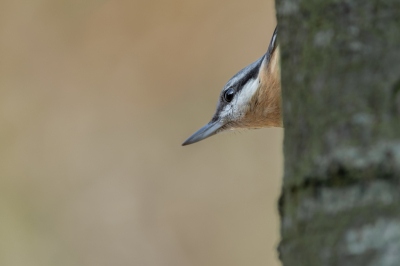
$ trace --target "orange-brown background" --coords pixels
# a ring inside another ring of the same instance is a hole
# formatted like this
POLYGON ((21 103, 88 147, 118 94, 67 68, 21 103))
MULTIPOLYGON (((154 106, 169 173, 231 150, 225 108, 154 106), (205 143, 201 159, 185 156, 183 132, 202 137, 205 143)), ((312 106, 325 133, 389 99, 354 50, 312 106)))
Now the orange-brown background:
POLYGON ((0 265, 9 266, 85 265, 102 266, 130 265, 147 266, 278 265, 276 251, 279 235, 278 217, 276 204, 280 189, 282 157, 281 151, 282 129, 266 129, 237 134, 222 134, 185 148, 179 145, 211 118, 220 91, 226 81, 241 68, 259 58, 266 50, 276 23, 273 0, 174 0, 170 1, 126 0, 2 0, 0 4, 0 144, 0 265))

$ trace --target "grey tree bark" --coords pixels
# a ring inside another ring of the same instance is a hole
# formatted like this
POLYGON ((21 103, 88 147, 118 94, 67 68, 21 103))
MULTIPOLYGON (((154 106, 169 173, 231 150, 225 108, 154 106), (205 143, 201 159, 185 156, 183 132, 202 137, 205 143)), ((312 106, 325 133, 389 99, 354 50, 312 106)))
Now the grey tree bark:
POLYGON ((285 131, 284 150, 285 159, 284 180, 279 207, 281 218, 281 242, 279 246, 280 257, 284 266, 351 266, 400 266, 400 83, 400 0, 276 0, 277 15, 279 28, 278 37, 281 50, 281 62, 283 113, 285 131))

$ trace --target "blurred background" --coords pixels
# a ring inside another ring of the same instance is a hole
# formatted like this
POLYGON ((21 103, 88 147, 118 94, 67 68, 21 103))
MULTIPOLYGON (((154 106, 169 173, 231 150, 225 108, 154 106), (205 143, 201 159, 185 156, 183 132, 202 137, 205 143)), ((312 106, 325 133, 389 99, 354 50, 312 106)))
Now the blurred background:
POLYGON ((277 206, 282 170, 282 129, 275 128, 218 135, 191 146, 181 147, 182 142, 210 120, 222 87, 237 71, 261 57, 266 51, 276 23, 273 0, 169 0, 86 0, 1 0, 0 5, 0 144, 0 266, 90 265, 97 266, 137 265, 142 266, 279 265, 276 250, 279 238, 277 206))

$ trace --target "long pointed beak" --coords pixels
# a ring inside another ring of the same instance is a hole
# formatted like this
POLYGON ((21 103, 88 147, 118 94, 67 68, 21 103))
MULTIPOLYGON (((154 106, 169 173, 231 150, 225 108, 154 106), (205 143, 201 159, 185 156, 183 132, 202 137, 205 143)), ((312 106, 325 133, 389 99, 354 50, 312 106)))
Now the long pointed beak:
POLYGON ((221 123, 218 121, 214 122, 211 122, 206 125, 199 130, 186 140, 182 145, 183 146, 184 146, 195 143, 207 138, 216 134, 219 128, 220 129, 222 127, 222 123, 221 123))

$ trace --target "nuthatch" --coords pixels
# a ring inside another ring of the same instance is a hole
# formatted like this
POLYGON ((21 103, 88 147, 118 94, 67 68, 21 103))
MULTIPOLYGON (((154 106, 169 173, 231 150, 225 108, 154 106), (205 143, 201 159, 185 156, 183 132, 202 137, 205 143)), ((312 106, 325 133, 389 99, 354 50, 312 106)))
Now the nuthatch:
POLYGON ((185 146, 197 142, 221 132, 228 130, 240 129, 251 129, 267 127, 282 127, 281 117, 280 80, 279 57, 279 49, 276 44, 277 30, 276 27, 267 51, 260 59, 243 69, 230 79, 221 91, 216 111, 210 122, 187 139, 182 145, 185 146))

